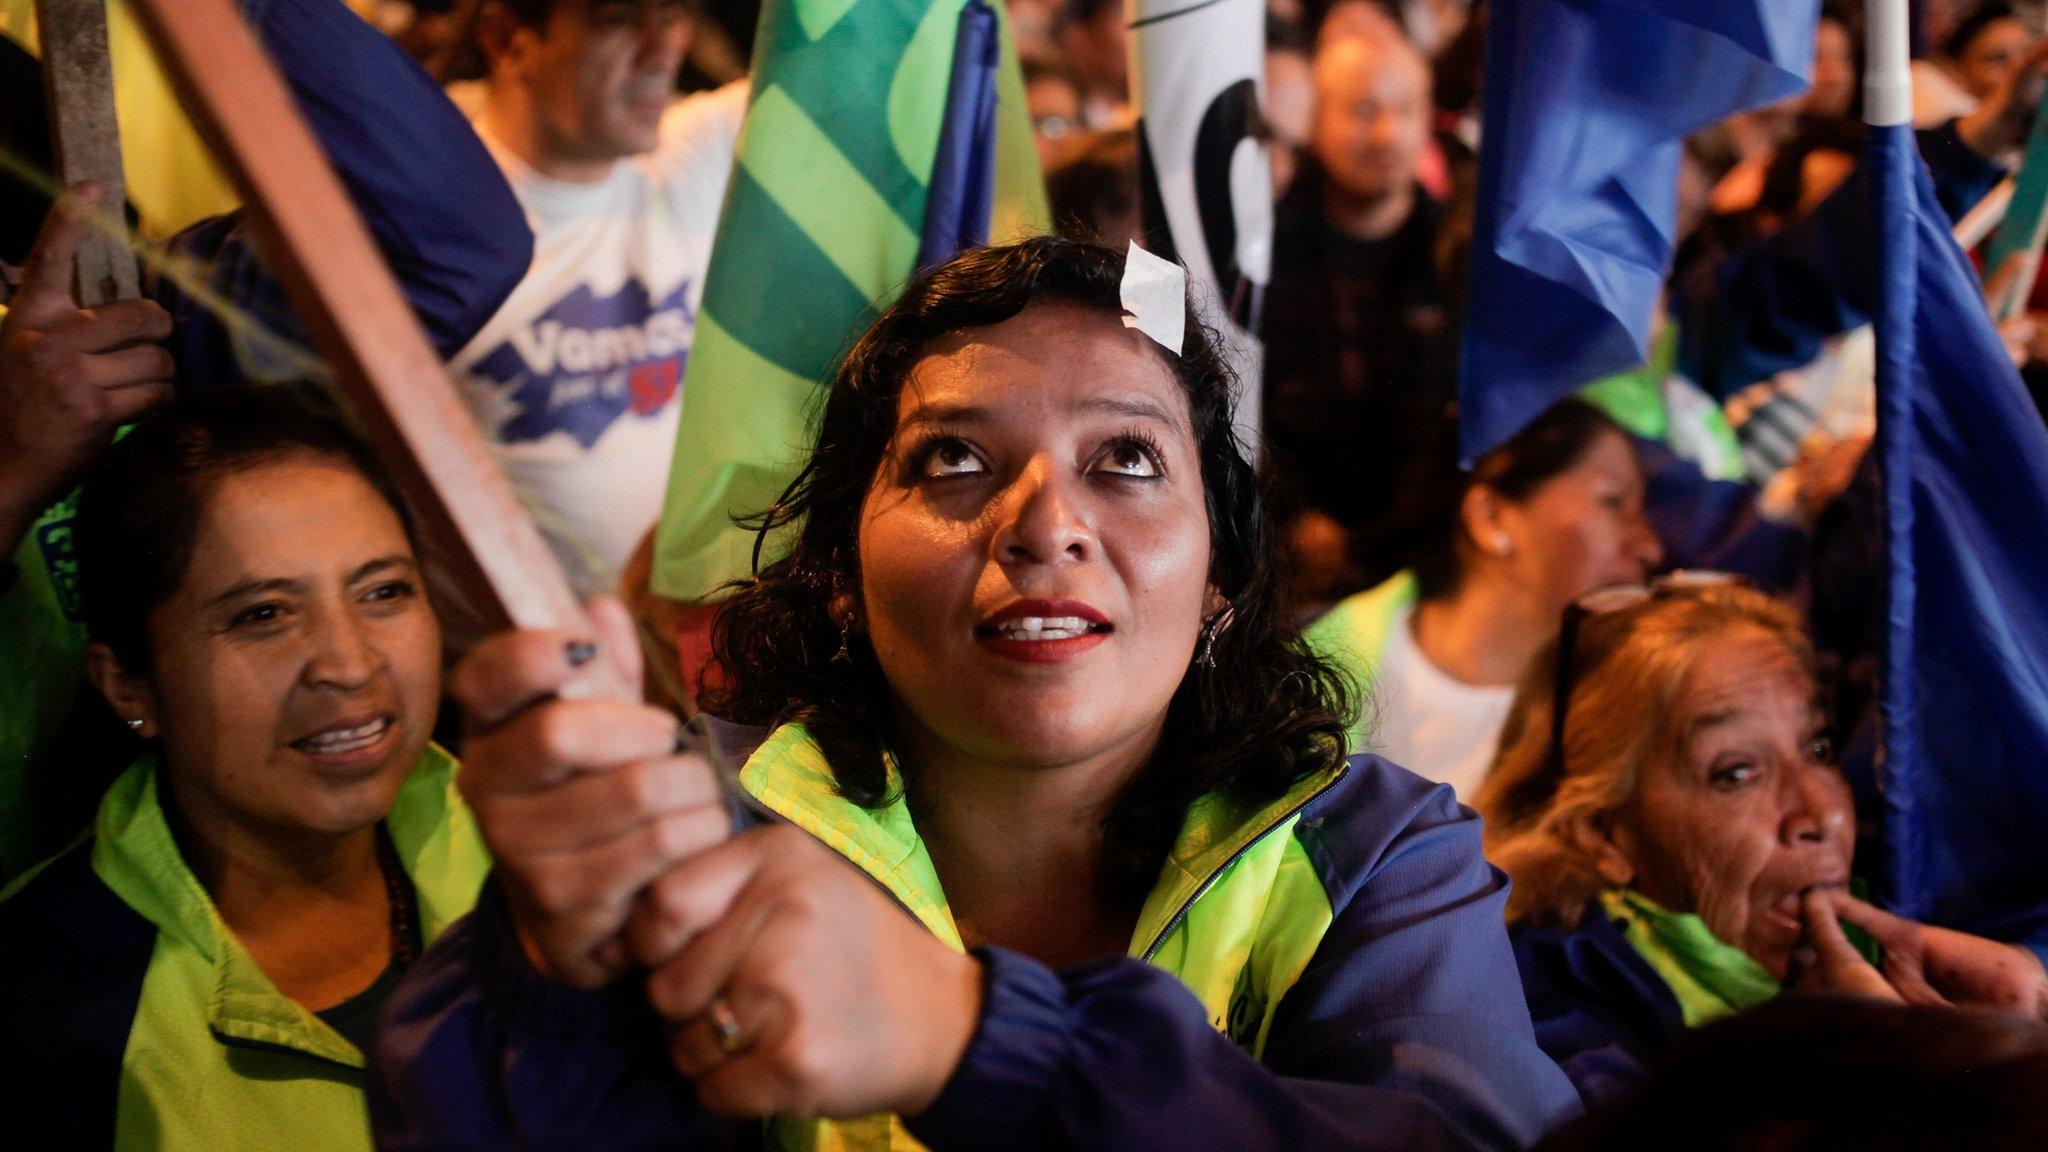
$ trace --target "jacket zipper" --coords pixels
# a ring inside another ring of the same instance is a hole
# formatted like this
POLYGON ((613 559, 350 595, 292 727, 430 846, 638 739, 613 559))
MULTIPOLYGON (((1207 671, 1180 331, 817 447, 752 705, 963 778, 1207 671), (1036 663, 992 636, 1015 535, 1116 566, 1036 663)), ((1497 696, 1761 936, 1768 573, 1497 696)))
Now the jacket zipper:
POLYGON ((1347 763, 1342 765, 1331 779, 1274 819, 1268 826, 1242 844, 1224 861, 1214 869, 1182 904, 1138 958, 1149 962, 1196 902, 1211 889, 1223 873, 1274 831, 1342 781, 1349 772, 1347 763))

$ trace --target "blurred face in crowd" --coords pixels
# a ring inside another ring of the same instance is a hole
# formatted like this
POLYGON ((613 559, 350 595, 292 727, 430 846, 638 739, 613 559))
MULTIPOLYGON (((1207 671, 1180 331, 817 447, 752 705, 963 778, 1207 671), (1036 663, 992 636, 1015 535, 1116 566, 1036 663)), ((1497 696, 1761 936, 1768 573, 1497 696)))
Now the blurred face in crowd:
POLYGON ((382 819, 429 740, 439 695, 441 639, 412 549, 393 507, 352 466, 329 457, 298 453, 221 477, 206 502, 183 581, 147 618, 151 666, 143 677, 121 672, 95 676, 121 715, 145 719, 144 735, 161 737, 163 763, 180 809, 197 827, 224 821, 245 828, 342 836, 382 819))
POLYGON ((1049 169, 1057 156, 1060 141, 1083 129, 1083 111, 1081 95, 1074 83, 1060 74, 1041 74, 1028 79, 1026 85, 1026 104, 1033 128, 1041 169, 1049 169))
POLYGON ((513 75, 528 92, 536 145, 544 157, 557 163, 603 164, 651 150, 656 145, 661 117, 674 98, 677 75, 695 27, 690 7, 679 0, 556 0, 544 24, 538 29, 503 21, 507 33, 493 61, 494 73, 513 75))
POLYGON ((1921 0, 1912 14, 1918 20, 1921 31, 1928 43, 1941 44, 1946 42, 1969 7, 1973 7, 1981 0, 1921 0))
POLYGON ((1128 101, 1128 35, 1123 5, 1115 3, 1096 3, 1091 11, 1073 15, 1061 23, 1058 38, 1060 49, 1087 89, 1120 103, 1128 101))
POLYGON ((1312 131, 1315 103, 1315 91, 1312 66, 1306 54, 1291 50, 1269 50, 1265 56, 1265 115, 1273 135, 1271 157, 1276 194, 1290 183, 1301 149, 1306 147, 1312 131))
POLYGON ((1988 98, 2010 79, 2032 43, 2032 36, 2021 22, 2014 18, 2002 18, 1989 23, 1959 49, 1955 62, 1958 76, 1964 88, 1977 99, 1988 98))
POLYGON ((1399 42, 1406 41, 1402 26, 1378 0, 1338 0, 1328 8, 1316 30, 1315 48, 1320 52, 1340 40, 1359 38, 1384 38, 1399 42))
POLYGON ((1428 138, 1430 110, 1430 78, 1423 60, 1408 46, 1385 36, 1340 38, 1322 47, 1314 64, 1315 102, 1310 144, 1334 192, 1352 201, 1371 202, 1404 193, 1414 184, 1419 159, 1428 138))
POLYGON ((1020 57, 1027 58, 1037 55, 1049 55, 1058 51, 1053 39, 1053 27, 1057 5, 1051 0, 1010 0, 1006 7, 1016 48, 1020 57))
POLYGON ((1846 887, 1854 844, 1851 796, 1835 759, 1812 677, 1785 642, 1760 626, 1744 625, 1717 638, 1696 658, 1672 712, 1672 728, 1642 772, 1632 807, 1611 818, 1612 857, 1601 868, 1611 882, 1626 883, 1672 911, 1697 913, 1720 940, 1739 947, 1781 978, 1804 929, 1798 899, 1808 888, 1846 887))
POLYGON ((1004 323, 943 336, 913 368, 898 402, 898 425, 865 502, 858 538, 865 624, 913 753, 1032 768, 1112 761, 1135 767, 1157 742, 1171 698, 1189 667, 1202 619, 1222 605, 1208 584, 1210 536, 1199 456, 1184 391, 1147 338, 1103 313, 1058 302, 1039 302, 1004 323))
POLYGON ((1833 19, 1823 19, 1816 28, 1814 69, 1812 85, 1804 99, 1804 111, 1815 116, 1833 118, 1846 116, 1852 107, 1857 81, 1854 48, 1849 29, 1833 19))
POLYGON ((1644 484, 1631 444, 1618 432, 1602 431, 1591 441, 1579 460, 1518 501, 1479 488, 1467 505, 1484 507, 1472 534, 1482 553, 1491 553, 1511 583, 1535 601, 1535 613, 1542 619, 1557 620, 1574 600, 1600 587, 1642 582, 1662 559, 1661 547, 1643 514, 1644 484))

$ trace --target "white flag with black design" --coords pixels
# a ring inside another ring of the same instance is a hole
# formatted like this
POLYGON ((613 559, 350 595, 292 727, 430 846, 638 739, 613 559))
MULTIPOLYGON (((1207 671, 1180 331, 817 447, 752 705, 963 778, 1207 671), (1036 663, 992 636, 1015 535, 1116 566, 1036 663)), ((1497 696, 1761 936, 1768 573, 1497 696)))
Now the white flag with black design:
POLYGON ((1190 287, 1203 320, 1223 336, 1226 354, 1239 378, 1237 427, 1248 445, 1257 445, 1262 354, 1256 335, 1258 310, 1269 278, 1273 209, 1269 164, 1262 127, 1265 7, 1262 0, 1126 0, 1130 27, 1131 78, 1139 114, 1140 189, 1146 247, 1159 255, 1181 262, 1190 273, 1190 287))

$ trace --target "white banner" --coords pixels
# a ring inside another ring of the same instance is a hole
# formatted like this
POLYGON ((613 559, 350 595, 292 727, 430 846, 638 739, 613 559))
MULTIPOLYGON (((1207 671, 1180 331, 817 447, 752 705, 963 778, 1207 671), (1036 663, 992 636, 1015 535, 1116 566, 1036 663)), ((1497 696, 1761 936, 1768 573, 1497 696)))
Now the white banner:
POLYGON ((1131 78, 1139 116, 1141 194, 1147 247, 1186 266, 1201 319, 1223 335, 1226 355, 1239 378, 1237 425, 1247 447, 1257 448, 1263 353, 1255 335, 1258 311, 1270 273, 1273 209, 1269 163, 1261 129, 1264 92, 1264 5, 1262 0, 1126 0, 1130 28, 1131 78))

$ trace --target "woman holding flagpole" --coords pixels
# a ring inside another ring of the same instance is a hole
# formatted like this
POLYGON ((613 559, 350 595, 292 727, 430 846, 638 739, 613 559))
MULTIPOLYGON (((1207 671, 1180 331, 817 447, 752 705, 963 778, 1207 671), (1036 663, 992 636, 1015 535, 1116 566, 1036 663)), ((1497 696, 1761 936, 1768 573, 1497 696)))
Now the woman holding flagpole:
POLYGON ((1188 323, 1179 271, 1148 256, 1041 238, 969 253, 914 281, 848 354, 827 395, 815 455, 762 528, 787 533, 791 551, 737 591, 722 615, 717 647, 734 683, 713 709, 767 731, 738 781, 777 821, 728 836, 710 771, 673 755, 675 718, 631 703, 561 700, 596 638, 527 631, 486 641, 456 674, 472 725, 464 784, 500 865, 480 912, 430 952, 387 1014, 373 1108, 384 1148, 726 1146, 761 1135, 778 1148, 1514 1148, 1574 1109, 1570 1086, 1536 1049, 1503 929, 1504 884, 1479 855, 1477 821, 1446 790, 1343 746, 1346 686, 1285 624, 1258 484, 1230 429, 1230 376, 1203 327, 1188 323))

